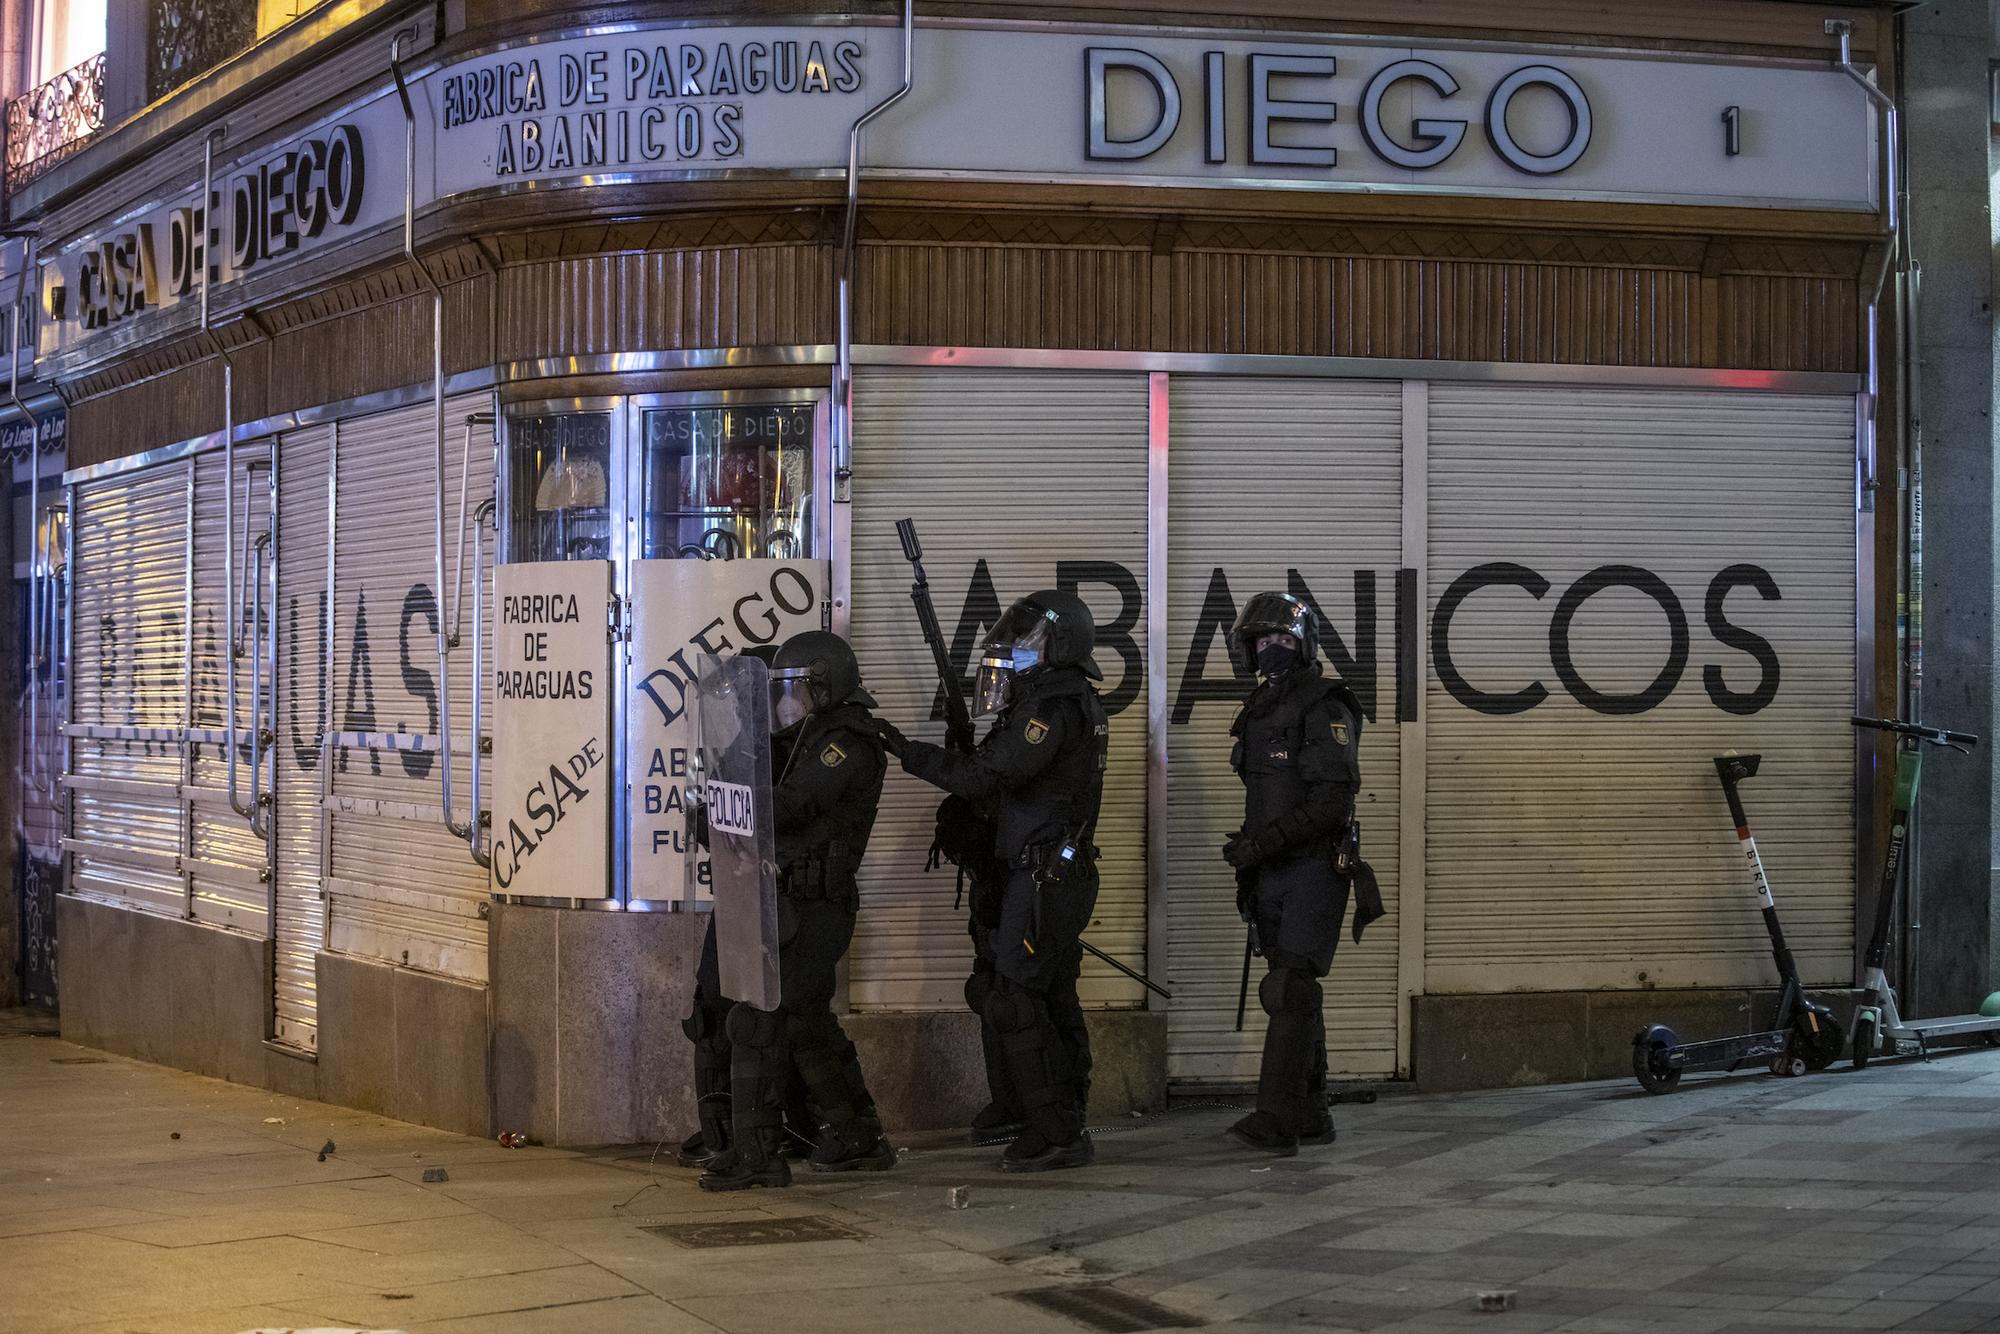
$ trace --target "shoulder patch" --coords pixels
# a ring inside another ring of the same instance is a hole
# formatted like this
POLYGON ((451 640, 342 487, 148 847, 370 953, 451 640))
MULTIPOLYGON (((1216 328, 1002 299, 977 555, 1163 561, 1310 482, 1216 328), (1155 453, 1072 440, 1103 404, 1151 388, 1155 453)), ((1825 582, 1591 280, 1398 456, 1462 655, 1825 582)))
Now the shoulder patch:
POLYGON ((1349 743, 1349 730, 1345 722, 1335 721, 1332 725, 1332 733, 1335 743, 1345 748, 1349 743))
POLYGON ((1024 738, 1028 745, 1037 745, 1043 742, 1049 734, 1051 729, 1048 723, 1038 718, 1031 718, 1025 726, 1024 731, 1024 738))
POLYGON ((820 753, 820 761, 827 768, 837 768, 847 757, 847 752, 836 743, 830 741, 820 753))

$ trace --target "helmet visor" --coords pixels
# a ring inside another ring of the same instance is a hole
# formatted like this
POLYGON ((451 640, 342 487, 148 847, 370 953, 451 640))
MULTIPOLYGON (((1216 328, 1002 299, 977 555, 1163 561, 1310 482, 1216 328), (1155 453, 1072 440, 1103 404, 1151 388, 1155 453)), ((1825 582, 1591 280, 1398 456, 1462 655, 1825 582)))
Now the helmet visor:
POLYGON ((982 655, 975 681, 973 714, 977 717, 1000 712, 1012 702, 1015 676, 1040 665, 1040 655, 1033 650, 1019 649, 1012 653, 1000 652, 989 648, 982 655))
POLYGON ((1302 600, 1285 594, 1261 593, 1251 598, 1237 618, 1230 636, 1230 644, 1244 667, 1254 666, 1257 654, 1257 640, 1267 634, 1287 634, 1301 647, 1310 642, 1313 612, 1302 600))
POLYGON ((785 669, 771 672, 769 680, 771 729, 776 734, 788 733, 805 721, 814 711, 815 706, 808 671, 804 669, 785 669))
POLYGON ((1013 657, 1019 670, 1030 670, 1041 663, 1047 653, 1052 626, 1051 614, 1033 602, 1024 599, 1008 608, 994 625, 983 646, 983 656, 1013 657), (1032 663, 1021 662, 1024 652, 1032 658, 1032 663))

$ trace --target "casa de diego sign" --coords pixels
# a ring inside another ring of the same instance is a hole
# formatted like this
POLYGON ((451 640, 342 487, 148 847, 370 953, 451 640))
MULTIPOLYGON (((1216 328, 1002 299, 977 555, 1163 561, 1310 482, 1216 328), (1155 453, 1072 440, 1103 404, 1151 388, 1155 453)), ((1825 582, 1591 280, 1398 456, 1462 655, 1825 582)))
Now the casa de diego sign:
MULTIPOLYGON (((870 176, 1335 192, 1401 192, 1860 211, 1877 205, 1874 118, 1863 94, 1828 64, 1492 44, 1430 45, 1286 35, 938 23, 918 28, 913 94, 866 131, 862 163, 870 176)), ((893 26, 838 21, 715 27, 666 26, 555 36, 415 67, 418 207, 510 190, 739 175, 826 177, 843 174, 849 124, 901 83, 901 33, 893 26)), ((196 178, 178 193, 65 242, 43 261, 44 355, 62 356, 199 294, 204 269, 211 290, 395 225, 402 212, 403 113, 387 81, 308 127, 218 165, 206 200, 196 178)))

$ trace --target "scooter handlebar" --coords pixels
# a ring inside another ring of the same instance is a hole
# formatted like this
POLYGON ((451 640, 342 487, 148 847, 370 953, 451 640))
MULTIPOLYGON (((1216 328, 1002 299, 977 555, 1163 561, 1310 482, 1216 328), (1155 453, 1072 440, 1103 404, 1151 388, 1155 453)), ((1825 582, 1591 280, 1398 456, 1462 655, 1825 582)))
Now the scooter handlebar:
POLYGON ((1912 737, 1937 745, 1973 746, 1978 744, 1979 738, 1973 734, 1928 727, 1896 720, 1867 718, 1855 715, 1851 720, 1853 725, 1857 727, 1879 730, 1912 737))

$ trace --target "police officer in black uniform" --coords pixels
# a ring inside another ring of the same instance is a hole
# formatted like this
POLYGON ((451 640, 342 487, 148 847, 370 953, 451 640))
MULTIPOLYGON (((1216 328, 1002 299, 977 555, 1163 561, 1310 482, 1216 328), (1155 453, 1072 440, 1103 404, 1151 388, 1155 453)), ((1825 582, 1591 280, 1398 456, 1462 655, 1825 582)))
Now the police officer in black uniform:
POLYGON ((894 1165, 897 1153, 884 1135, 855 1053, 832 1008, 838 965, 852 939, 858 906, 856 875, 875 820, 886 763, 853 651, 838 635, 814 630, 787 639, 772 661, 773 766, 778 775, 772 794, 778 874, 781 1004, 775 1012, 737 1003, 728 1013, 732 1128, 730 1149, 710 1160, 699 1184, 712 1192, 791 1184, 783 1147, 787 1082, 795 1062, 812 1106, 827 1125, 808 1163, 814 1171, 884 1170, 894 1165))
POLYGON ((1300 1143, 1331 1143, 1335 1133, 1327 1107, 1327 1068, 1321 980, 1328 974, 1348 905, 1351 871, 1346 858, 1359 784, 1357 753, 1362 716, 1359 700, 1345 683, 1321 673, 1317 614, 1300 598, 1270 591, 1251 598, 1231 631, 1231 649, 1261 680, 1232 725, 1232 766, 1245 785, 1245 824, 1224 846, 1223 857, 1237 873, 1239 910, 1254 927, 1267 968, 1258 996, 1268 1018, 1255 1111, 1231 1127, 1230 1136, 1252 1147, 1281 1155, 1295 1154, 1300 1143))
POLYGON ((1095 627, 1086 603, 1071 593, 1047 589, 1020 600, 1001 616, 982 650, 975 712, 997 714, 989 733, 971 755, 908 739, 881 723, 883 739, 908 772, 969 802, 993 824, 992 862, 973 871, 972 929, 976 962, 966 990, 968 1004, 980 1015, 992 1103, 974 1124, 976 1142, 1013 1138, 1001 1161, 1007 1170, 1032 1171, 1085 1166, 1095 1153, 1085 1123, 1090 1062, 1089 1041, 1076 991, 1082 951, 1078 941, 1094 910, 1098 887, 1095 836, 1108 744, 1108 720, 1091 681, 1102 677, 1090 659, 1095 627))

